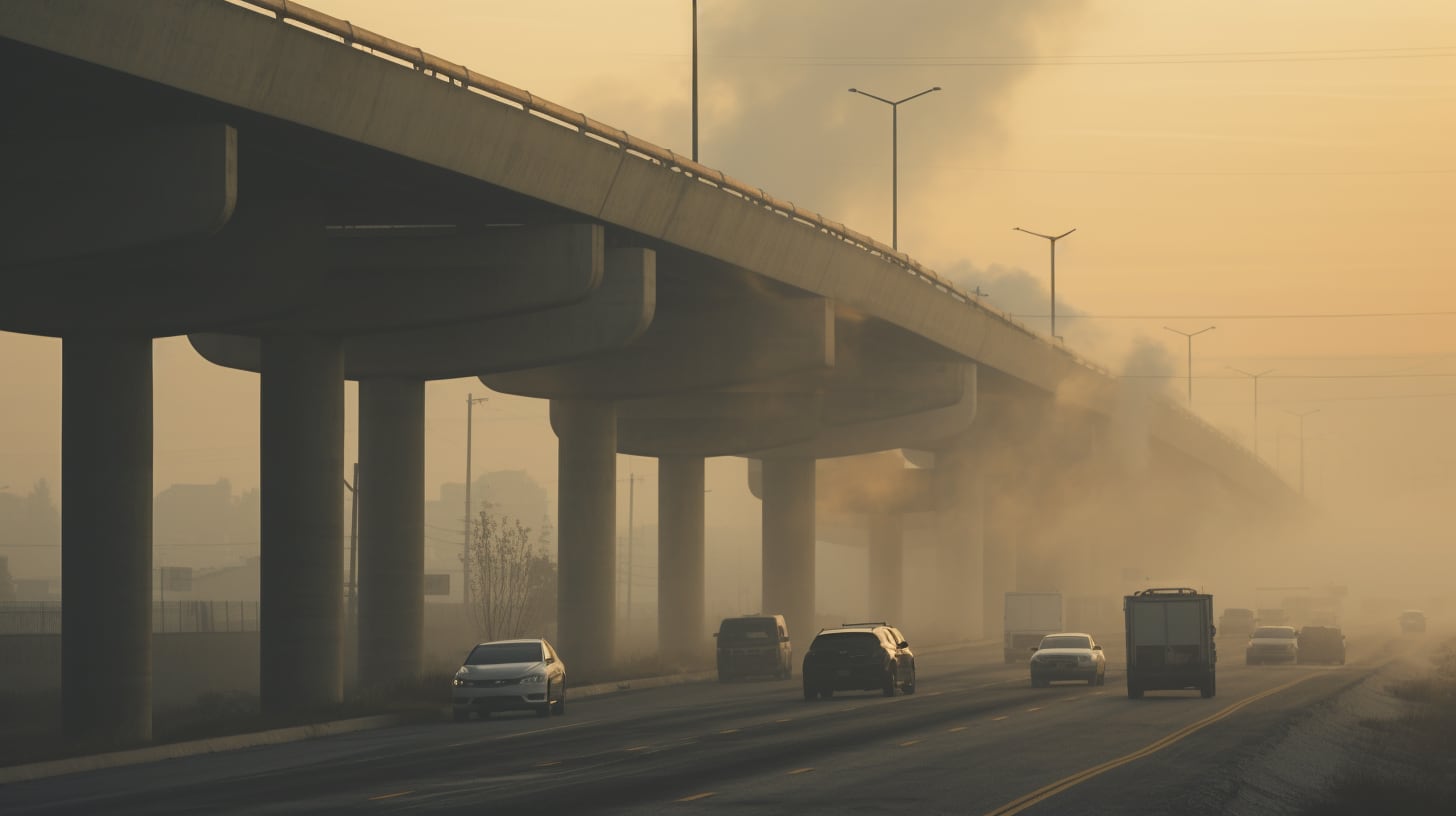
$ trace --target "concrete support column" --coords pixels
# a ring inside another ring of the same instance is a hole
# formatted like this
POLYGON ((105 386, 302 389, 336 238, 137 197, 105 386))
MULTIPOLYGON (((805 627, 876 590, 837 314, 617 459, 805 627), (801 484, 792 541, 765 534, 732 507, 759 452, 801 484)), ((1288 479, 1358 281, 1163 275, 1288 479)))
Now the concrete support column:
POLYGON ((762 614, 785 614, 792 638, 802 639, 816 632, 815 579, 816 534, 815 519, 816 460, 810 458, 764 459, 762 469, 762 614))
POLYGON ((338 703, 342 697, 343 547, 343 362, 339 339, 300 335, 265 338, 262 343, 261 410, 261 456, 260 701, 266 713, 338 703))
POLYGON ((707 652, 707 630, 704 623, 705 601, 705 463, 704 457, 686 456, 659 457, 658 550, 658 616, 659 652, 666 662, 690 662, 707 652))
POLYGON ((362 685, 386 686, 420 679, 422 667, 424 543, 424 424, 425 392, 422 380, 370 379, 359 381, 360 528, 359 533, 359 644, 358 675, 362 685))
POLYGON ((886 620, 894 623, 902 620, 903 604, 903 516, 898 513, 882 513, 869 515, 869 584, 868 588, 869 620, 886 620))
POLYGON ((579 400, 551 400, 551 421, 559 440, 558 553, 558 646, 575 673, 588 677, 610 669, 614 663, 616 567, 616 410, 612 402, 579 400))
POLYGON ((981 583, 983 594, 983 619, 986 636, 993 637, 1004 628, 1004 593, 1017 590, 1017 546, 1010 513, 1006 511, 1005 503, 1009 500, 1004 494, 987 486, 983 495, 983 578, 981 583))
POLYGON ((148 337, 84 335, 63 338, 62 452, 62 572, 64 591, 61 667, 64 730, 68 737, 123 743, 145 741, 151 738, 151 615, 153 444, 152 348, 148 337))
POLYGON ((934 478, 936 497, 936 524, 937 594, 939 613, 948 626, 941 636, 959 639, 976 639, 984 636, 982 519, 981 480, 972 456, 968 451, 952 448, 937 451, 934 478))

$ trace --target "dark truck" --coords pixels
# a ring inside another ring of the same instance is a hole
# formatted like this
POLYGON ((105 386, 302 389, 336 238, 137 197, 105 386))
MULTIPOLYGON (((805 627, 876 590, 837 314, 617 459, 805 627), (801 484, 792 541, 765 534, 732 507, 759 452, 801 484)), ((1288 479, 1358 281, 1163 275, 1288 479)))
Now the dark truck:
POLYGON ((1127 668, 1127 694, 1130 699, 1141 699, 1145 691, 1198 689, 1204 698, 1215 697, 1215 652, 1212 596, 1189 588, 1149 588, 1124 597, 1127 668))
POLYGON ((722 619, 719 631, 714 636, 717 640, 716 656, 718 678, 720 682, 756 676, 770 676, 780 679, 789 679, 792 674, 792 646, 783 615, 749 615, 722 619))

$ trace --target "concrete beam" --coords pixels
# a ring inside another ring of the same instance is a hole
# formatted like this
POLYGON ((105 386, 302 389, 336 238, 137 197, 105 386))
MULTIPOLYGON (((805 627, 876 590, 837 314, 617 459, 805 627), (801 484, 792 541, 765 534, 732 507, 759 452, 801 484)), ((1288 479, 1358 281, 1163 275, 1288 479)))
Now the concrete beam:
POLYGON ((48 139, 8 144, 0 157, 0 188, 7 192, 0 200, 0 245, 6 247, 0 265, 12 266, 86 256, 175 241, 199 239, 219 231, 232 215, 237 197, 237 134, 233 128, 220 123, 171 125, 121 131, 80 139, 48 139))
MULTIPOLYGON (((565 362, 626 347, 648 328, 655 308, 655 272, 652 251, 639 249, 608 250, 601 285, 580 301, 534 312, 506 315, 431 328, 361 334, 344 338, 345 377, 356 380, 396 377, 442 379, 477 375, 483 371, 500 371, 565 362)), ((234 334, 196 333, 188 336, 195 351, 214 364, 246 371, 259 371, 261 342, 255 337, 234 334)))
POLYGON ((834 320, 831 302, 815 298, 747 298, 666 305, 660 303, 651 325, 637 341, 624 350, 572 364, 483 376, 482 381, 494 391, 541 398, 629 400, 668 394, 730 388, 784 376, 800 376, 820 372, 834 366, 834 320))
POLYGON ((976 366, 967 364, 955 367, 961 387, 959 400, 946 407, 851 424, 823 427, 814 439, 778 448, 751 452, 750 456, 763 459, 804 457, 825 458, 848 456, 893 449, 925 447, 963 434, 972 426, 977 413, 976 382, 976 366))
MULTIPOLYGON (((929 469, 906 468, 904 459, 895 450, 877 453, 816 461, 816 504, 819 515, 899 515, 931 511, 935 507, 932 473, 929 469)), ((747 475, 750 492, 757 498, 763 499, 763 460, 748 459, 747 475)))
POLYGON ((761 448, 783 446, 812 438, 818 431, 822 400, 819 393, 769 393, 734 391, 717 391, 674 395, 618 403, 618 452, 643 456, 715 456, 734 455, 761 448))

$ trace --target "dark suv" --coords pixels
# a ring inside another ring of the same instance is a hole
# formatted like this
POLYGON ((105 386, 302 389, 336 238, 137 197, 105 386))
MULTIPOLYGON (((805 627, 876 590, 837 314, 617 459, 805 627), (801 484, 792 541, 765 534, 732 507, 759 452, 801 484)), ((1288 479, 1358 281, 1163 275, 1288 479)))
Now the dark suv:
POLYGON ((1298 663, 1326 662, 1344 665, 1346 658, 1345 638, 1339 627, 1321 626, 1305 626, 1298 632, 1298 663))
POLYGON ((893 696, 898 688, 908 695, 916 690, 915 657, 903 635, 891 625, 880 623, 846 624, 840 628, 824 630, 817 635, 804 658, 802 669, 804 699, 830 698, 835 691, 858 690, 881 690, 884 696, 893 696))

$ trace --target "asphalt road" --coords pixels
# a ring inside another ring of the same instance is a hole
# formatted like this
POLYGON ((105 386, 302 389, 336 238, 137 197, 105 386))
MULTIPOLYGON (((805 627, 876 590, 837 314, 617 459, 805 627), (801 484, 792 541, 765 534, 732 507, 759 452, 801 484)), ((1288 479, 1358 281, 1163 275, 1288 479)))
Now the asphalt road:
POLYGON ((1140 702, 1127 699, 1117 643, 1106 642, 1110 660, 1106 686, 1064 685, 1030 689, 1025 666, 1003 666, 998 648, 919 655, 919 690, 912 696, 839 693, 830 701, 803 702, 798 680, 690 685, 570 701, 565 716, 499 715, 487 721, 419 725, 52 778, 0 787, 0 813, 229 814, 449 812, 550 813, 968 813, 1091 814, 1218 813, 1238 782, 1230 777, 1238 757, 1262 744, 1315 703, 1355 684, 1380 665, 1391 644, 1351 636, 1351 663, 1344 666, 1244 667, 1240 644, 1224 645, 1216 698, 1204 700, 1195 692, 1153 692, 1140 702))

